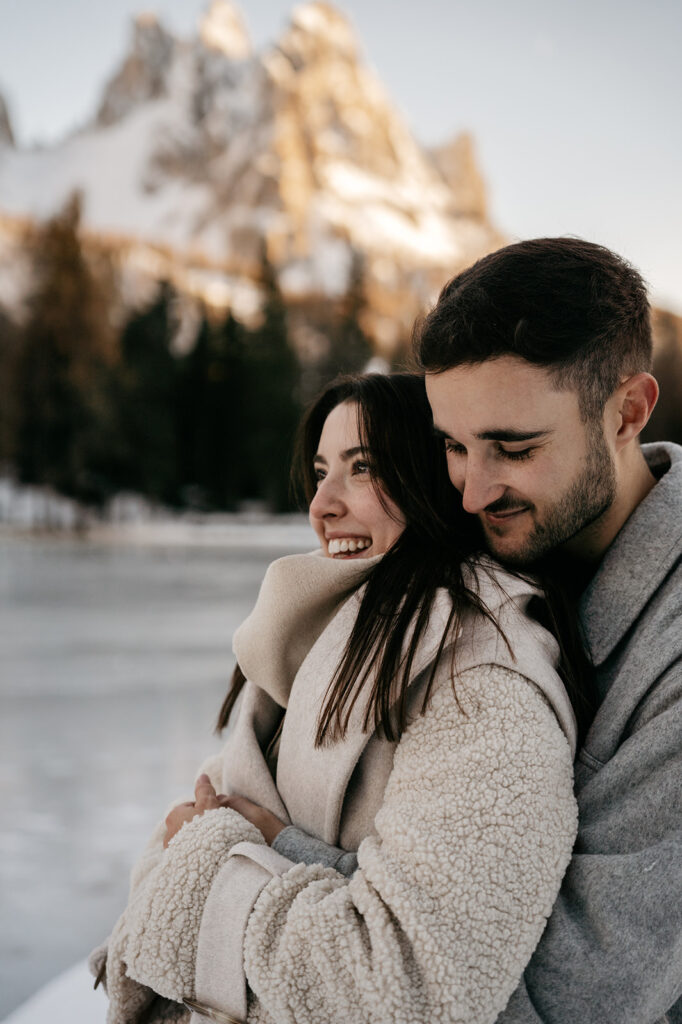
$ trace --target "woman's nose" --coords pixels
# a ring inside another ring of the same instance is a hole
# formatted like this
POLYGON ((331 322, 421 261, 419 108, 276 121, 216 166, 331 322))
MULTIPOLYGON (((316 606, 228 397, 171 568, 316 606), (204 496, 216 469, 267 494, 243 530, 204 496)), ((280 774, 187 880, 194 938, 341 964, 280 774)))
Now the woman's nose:
POLYGON ((310 505, 310 515, 320 518, 331 515, 340 515, 344 510, 343 489, 339 482, 329 475, 318 483, 317 490, 310 505))

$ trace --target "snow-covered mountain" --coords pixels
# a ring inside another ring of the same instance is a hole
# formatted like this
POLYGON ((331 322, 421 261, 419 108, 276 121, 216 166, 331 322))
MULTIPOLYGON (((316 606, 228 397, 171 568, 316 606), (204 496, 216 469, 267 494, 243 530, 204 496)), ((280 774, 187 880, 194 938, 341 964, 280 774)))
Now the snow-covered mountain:
MULTIPOLYGON (((37 151, 13 148, 8 118, 5 145, 0 144, 0 247, 14 218, 43 218, 58 209, 75 189, 82 191, 85 228, 116 250, 122 266, 153 277, 170 276, 183 289, 247 318, 259 304, 258 275, 263 241, 288 299, 340 295, 345 291, 354 251, 363 254, 374 335, 387 344, 410 324, 416 310, 454 271, 502 241, 487 218, 484 188, 468 136, 431 153, 419 145, 372 70, 365 64, 352 26, 332 5, 315 0, 297 7, 276 46, 254 54, 241 15, 229 0, 213 0, 191 40, 176 39, 152 14, 139 15, 134 22, 130 51, 106 88, 91 124, 57 144, 37 151)), ((5 124, 0 106, 0 140, 5 124)))

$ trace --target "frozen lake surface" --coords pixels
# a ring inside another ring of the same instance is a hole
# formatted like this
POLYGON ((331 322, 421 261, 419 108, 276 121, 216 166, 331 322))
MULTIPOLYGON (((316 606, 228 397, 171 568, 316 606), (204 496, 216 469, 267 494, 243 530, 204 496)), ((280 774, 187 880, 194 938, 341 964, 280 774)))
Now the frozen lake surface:
POLYGON ((212 729, 232 669, 231 636, 253 603, 267 564, 279 555, 315 548, 314 534, 304 524, 286 523, 234 528, 207 543, 132 544, 0 537, 0 1020, 52 978, 81 959, 105 937, 126 901, 129 868, 153 826, 174 799, 189 799, 198 763, 220 744, 212 729))

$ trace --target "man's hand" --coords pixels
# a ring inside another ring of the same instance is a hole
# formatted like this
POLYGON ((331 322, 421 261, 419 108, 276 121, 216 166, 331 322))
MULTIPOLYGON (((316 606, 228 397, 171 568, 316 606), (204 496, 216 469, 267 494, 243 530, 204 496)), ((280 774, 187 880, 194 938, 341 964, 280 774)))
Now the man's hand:
POLYGON ((208 810, 221 806, 218 796, 207 775, 202 773, 195 784, 195 801, 181 804, 172 809, 165 820, 167 828, 163 843, 164 847, 168 846, 169 842, 185 823, 208 810))
POLYGON ((246 819, 257 827, 264 837, 269 846, 275 838, 285 826, 283 822, 266 809, 244 797, 234 796, 219 796, 217 805, 234 809, 246 819))

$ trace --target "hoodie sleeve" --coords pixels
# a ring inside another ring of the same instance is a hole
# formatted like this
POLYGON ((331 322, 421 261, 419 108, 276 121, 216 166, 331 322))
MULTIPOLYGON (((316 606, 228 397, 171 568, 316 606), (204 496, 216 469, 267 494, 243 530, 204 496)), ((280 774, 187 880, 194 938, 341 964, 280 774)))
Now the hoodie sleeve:
POLYGON ((582 750, 577 767, 582 783, 579 793, 580 829, 576 849, 546 929, 518 987, 499 1020, 501 1024, 597 1024, 604 1021, 682 1022, 682 829, 682 664, 677 663, 655 681, 630 724, 629 736, 605 765, 582 750))
POLYGON ((351 877, 357 868, 357 854, 325 842, 294 826, 287 826, 277 834, 271 847, 294 863, 317 864, 332 867, 341 874, 347 877, 351 877))
POLYGON ((493 1021, 509 999, 543 930, 570 857, 577 825, 570 748, 545 698, 525 677, 500 666, 486 665, 459 675, 456 699, 448 682, 434 693, 426 713, 412 723, 401 738, 374 834, 360 845, 357 870, 350 880, 329 867, 291 864, 268 849, 269 863, 250 842, 234 845, 216 876, 204 909, 196 973, 197 999, 238 1019, 257 1017, 299 1024, 326 1024, 331 1019, 368 1024, 422 1020, 482 1024, 493 1021), (226 917, 224 907, 235 904, 229 890, 237 890, 243 909, 226 917))

